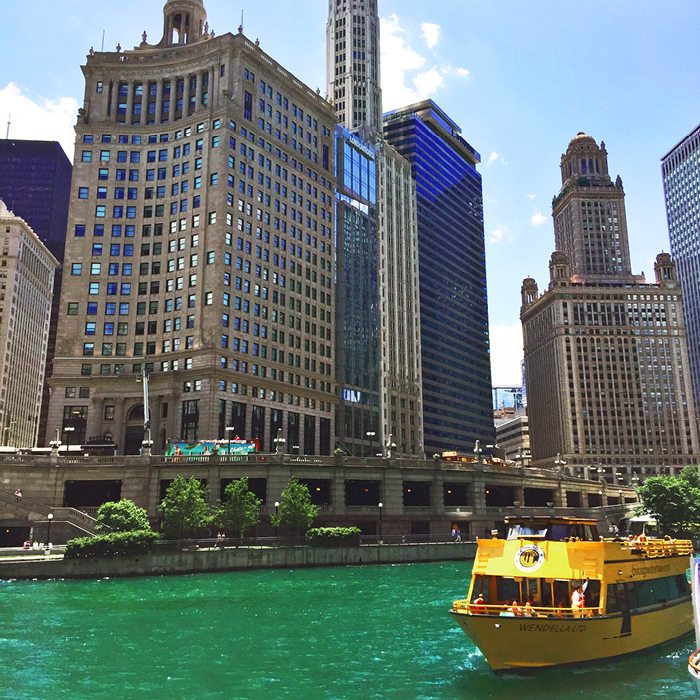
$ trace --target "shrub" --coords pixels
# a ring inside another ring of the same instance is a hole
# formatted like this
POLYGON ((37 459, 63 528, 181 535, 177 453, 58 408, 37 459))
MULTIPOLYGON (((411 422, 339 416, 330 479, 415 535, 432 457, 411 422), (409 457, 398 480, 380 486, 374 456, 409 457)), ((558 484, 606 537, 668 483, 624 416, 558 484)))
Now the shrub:
POLYGON ((95 534, 103 534, 151 530, 146 510, 137 506, 130 500, 122 500, 117 502, 108 502, 101 505, 97 514, 95 530, 95 534))
POLYGON ((360 545, 361 537, 361 532, 359 528, 355 527, 346 528, 338 527, 333 528, 314 528, 307 531, 306 536, 307 542, 315 547, 351 547, 360 545))
POLYGON ((158 534, 151 531, 131 531, 133 532, 115 533, 74 539, 67 542, 64 553, 65 559, 100 557, 110 557, 149 553, 153 551, 155 543, 159 538, 158 534))

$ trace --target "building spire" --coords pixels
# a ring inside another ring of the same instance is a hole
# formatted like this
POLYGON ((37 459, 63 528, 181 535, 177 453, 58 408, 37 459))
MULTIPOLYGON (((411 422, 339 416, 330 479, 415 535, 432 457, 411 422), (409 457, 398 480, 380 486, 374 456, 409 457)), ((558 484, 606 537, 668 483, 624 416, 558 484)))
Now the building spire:
POLYGON ((329 0, 329 18, 327 28, 327 73, 328 95, 334 104, 338 121, 349 130, 357 130, 363 128, 371 133, 381 133, 383 112, 380 82, 380 27, 376 0, 329 0))

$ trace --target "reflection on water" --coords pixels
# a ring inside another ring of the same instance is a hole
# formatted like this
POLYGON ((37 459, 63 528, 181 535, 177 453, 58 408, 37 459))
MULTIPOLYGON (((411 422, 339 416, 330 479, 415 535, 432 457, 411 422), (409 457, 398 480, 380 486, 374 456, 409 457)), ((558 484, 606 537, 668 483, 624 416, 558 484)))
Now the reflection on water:
POLYGON ((98 581, 0 582, 0 700, 150 698, 187 700, 292 698, 296 699, 544 700, 563 698, 634 700, 693 697, 686 670, 693 639, 611 665, 545 672, 525 677, 495 677, 479 652, 446 614, 452 600, 465 597, 471 564, 453 563, 256 572, 98 581))

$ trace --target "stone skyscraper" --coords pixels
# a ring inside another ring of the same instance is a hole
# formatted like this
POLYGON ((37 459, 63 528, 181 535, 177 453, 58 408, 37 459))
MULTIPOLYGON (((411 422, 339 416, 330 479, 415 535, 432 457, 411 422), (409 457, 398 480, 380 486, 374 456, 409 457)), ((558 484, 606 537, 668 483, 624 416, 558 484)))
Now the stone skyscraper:
POLYGON ((339 272, 337 338, 337 371, 340 403, 337 424, 339 445, 356 454, 375 454, 381 450, 407 455, 423 453, 421 366, 419 314, 416 190, 409 163, 383 139, 380 76, 380 36, 376 0, 329 0, 329 18, 327 28, 327 68, 328 98, 333 100, 339 125, 337 131, 338 195, 337 208, 339 272), (363 196, 363 162, 367 161, 367 190, 370 202, 363 196), (376 362, 372 353, 376 343, 376 362))
POLYGON ((698 205, 700 198, 700 125, 670 150, 662 159, 662 169, 671 251, 677 266, 679 279, 683 290, 683 305, 686 322, 693 390, 696 407, 700 399, 700 209, 698 205))
POLYGON ((0 444, 18 447, 35 447, 37 442, 52 302, 54 275, 58 262, 25 221, 7 208, 4 202, 0 199, 0 239, 2 243, 0 262, 0 413, 0 444))
POLYGON ((623 188, 619 175, 614 182, 609 175, 605 148, 583 133, 575 136, 561 160, 562 189, 552 202, 557 251, 551 256, 549 289, 540 296, 534 278, 523 281, 521 318, 523 325, 528 408, 533 461, 536 465, 563 468, 580 475, 603 474, 607 481, 634 480, 667 468, 674 471, 697 461, 699 449, 695 411, 690 382, 681 289, 671 256, 661 253, 655 261, 655 284, 646 284, 643 277, 631 273, 623 188))
POLYGON ((377 0, 329 0, 329 18, 327 28, 327 73, 329 97, 333 99, 338 120, 342 126, 352 131, 363 128, 374 134, 380 133, 382 128, 382 103, 380 77, 380 36, 377 0))
POLYGON ((225 439, 228 427, 242 438, 256 438, 267 452, 281 428, 289 451, 311 454, 331 453, 335 402, 334 363, 334 111, 324 99, 293 76, 241 33, 216 36, 209 28, 202 0, 169 0, 164 7, 164 36, 153 44, 143 39, 133 50, 89 54, 85 67, 85 97, 76 128, 76 151, 66 249, 66 264, 49 415, 49 434, 57 427, 76 444, 92 437, 114 440, 124 452, 134 454, 142 447, 144 407, 138 377, 144 368, 150 373, 151 423, 155 451, 162 452, 167 440, 225 439))

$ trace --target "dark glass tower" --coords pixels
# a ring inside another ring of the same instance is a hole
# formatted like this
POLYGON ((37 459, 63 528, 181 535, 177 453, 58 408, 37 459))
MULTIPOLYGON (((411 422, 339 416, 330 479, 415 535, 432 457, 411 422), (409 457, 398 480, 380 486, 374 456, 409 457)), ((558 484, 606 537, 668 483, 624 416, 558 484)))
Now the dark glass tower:
MULTIPOLYGON (((58 141, 0 140, 0 197, 6 205, 27 222, 57 260, 63 262, 72 174, 72 166, 58 141)), ((52 376, 62 279, 62 268, 58 267, 54 277, 54 292, 47 350, 45 377, 52 376)), ((44 445, 47 441, 46 433, 49 393, 48 386, 45 382, 39 422, 38 445, 44 445)))
POLYGON ((72 170, 72 166, 58 142, 13 140, 0 140, 0 197, 15 214, 23 218, 58 259, 62 261, 65 241, 72 170))
POLYGON ((339 401, 336 423, 339 447, 354 455, 370 455, 377 453, 377 447, 367 438, 368 433, 379 434, 379 363, 376 184, 376 155, 370 147, 342 126, 337 126, 335 134, 336 142, 336 300, 336 377, 338 385, 339 401))
POLYGON ((384 118, 384 138, 409 161, 417 184, 419 260, 425 449, 427 453, 453 450, 473 452, 475 439, 484 444, 494 442, 490 363, 481 175, 475 170, 481 156, 460 136, 461 129, 433 102, 429 100, 386 114, 384 118))

